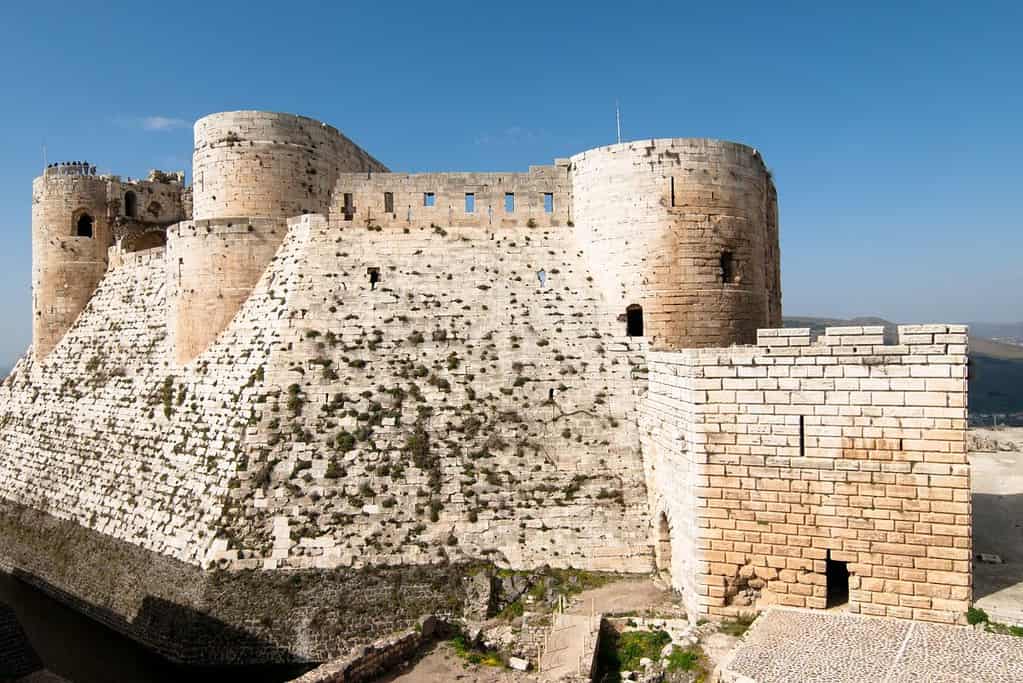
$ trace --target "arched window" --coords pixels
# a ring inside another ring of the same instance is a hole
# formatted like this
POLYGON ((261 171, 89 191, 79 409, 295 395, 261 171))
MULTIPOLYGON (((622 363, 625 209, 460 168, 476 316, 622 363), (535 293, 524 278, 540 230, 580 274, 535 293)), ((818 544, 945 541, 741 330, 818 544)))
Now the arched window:
POLYGON ((644 334, 644 328, 642 307, 637 304, 632 304, 627 307, 626 312, 626 321, 627 327, 626 334, 630 337, 642 337, 644 334))
POLYGON ((124 200, 125 216, 133 218, 137 217, 137 199, 136 194, 130 190, 124 194, 124 200))
POLYGON ((83 213, 78 218, 75 225, 76 232, 76 236, 81 237, 92 238, 94 235, 94 220, 88 213, 83 213))

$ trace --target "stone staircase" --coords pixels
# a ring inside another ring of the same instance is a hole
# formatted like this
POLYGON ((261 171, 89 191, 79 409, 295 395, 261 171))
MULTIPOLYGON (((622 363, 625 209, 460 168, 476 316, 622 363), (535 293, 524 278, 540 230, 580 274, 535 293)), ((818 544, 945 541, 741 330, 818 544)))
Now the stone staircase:
POLYGON ((540 660, 539 673, 541 680, 550 682, 559 681, 592 681, 602 615, 574 615, 556 611, 552 616, 552 622, 540 660))

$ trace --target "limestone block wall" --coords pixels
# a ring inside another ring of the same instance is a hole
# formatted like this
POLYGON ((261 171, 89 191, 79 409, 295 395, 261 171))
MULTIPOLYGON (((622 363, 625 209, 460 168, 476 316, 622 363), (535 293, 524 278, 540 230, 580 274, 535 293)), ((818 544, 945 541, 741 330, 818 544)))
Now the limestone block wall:
POLYGON ((729 603, 739 591, 754 590, 761 603, 825 608, 827 592, 826 560, 848 563, 850 612, 949 622, 961 622, 972 595, 970 471, 965 450, 967 330, 963 325, 900 326, 898 344, 884 345, 881 327, 830 328, 813 344, 808 330, 760 330, 758 346, 650 354, 651 395, 668 394, 661 402, 690 401, 693 438, 674 458, 689 475, 688 461, 695 463, 698 537, 693 570, 701 612, 723 615, 743 608, 729 603))
POLYGON ((636 304, 642 307, 646 334, 656 348, 675 349, 754 342, 756 328, 780 324, 780 287, 776 197, 771 177, 757 151, 744 145, 707 139, 659 139, 616 144, 571 157, 574 227, 598 276, 604 295, 617 313, 624 314, 627 306, 636 304))
POLYGON ((655 556, 656 568, 680 594, 688 613, 693 615, 705 612, 699 601, 700 587, 697 581, 696 564, 701 533, 696 511, 700 505, 696 494, 702 483, 702 463, 697 454, 698 444, 705 436, 695 430, 697 403, 704 397, 694 387, 700 384, 695 367, 681 364, 672 366, 670 372, 665 372, 664 366, 654 363, 649 379, 649 390, 641 407, 639 421, 646 485, 649 497, 648 531, 655 556))
POLYGON ((223 541, 214 546, 219 565, 237 568, 298 568, 433 563, 480 557, 519 569, 546 564, 605 570, 646 571, 652 565, 646 530, 647 509, 635 414, 636 396, 646 386, 642 346, 603 332, 601 296, 569 230, 509 228, 492 237, 474 228, 414 226, 367 230, 332 216, 329 226, 308 218, 312 235, 293 268, 302 276, 290 287, 273 285, 274 316, 288 320, 272 357, 258 373, 245 459, 231 488, 223 541), (542 267, 551 275, 542 288, 535 274, 542 267), (368 269, 376 268, 380 279, 372 284, 368 269))
POLYGON ((384 173, 344 173, 339 176, 333 195, 331 214, 358 226, 394 226, 403 227, 434 224, 438 225, 495 229, 532 224, 536 227, 564 226, 571 220, 571 191, 568 161, 563 159, 552 166, 532 166, 527 173, 432 173, 410 174, 384 173))
POLYGON ((338 174, 345 172, 384 172, 387 168, 332 127, 309 118, 288 114, 253 111, 237 111, 212 114, 198 120, 194 126, 193 179, 193 217, 200 220, 246 216, 284 219, 307 213, 327 213, 338 174))
POLYGON ((34 352, 42 359, 49 353, 82 311, 107 268, 107 249, 113 242, 113 234, 107 211, 107 181, 100 177, 85 175, 59 175, 48 173, 34 180, 32 198, 32 248, 33 338, 34 352), (91 237, 77 237, 77 224, 84 214, 91 218, 91 237))
POLYGON ((212 220, 185 221, 172 226, 168 232, 166 275, 169 307, 167 321, 174 361, 179 364, 188 363, 206 348, 227 326, 250 294, 284 239, 287 229, 285 221, 262 218, 224 218, 212 220))

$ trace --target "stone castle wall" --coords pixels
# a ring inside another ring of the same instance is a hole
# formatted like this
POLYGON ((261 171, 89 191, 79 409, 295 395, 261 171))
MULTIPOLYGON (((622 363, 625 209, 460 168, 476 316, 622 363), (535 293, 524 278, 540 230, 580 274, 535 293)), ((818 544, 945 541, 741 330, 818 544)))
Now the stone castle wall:
POLYGON ((754 342, 756 328, 780 325, 779 255, 776 200, 772 180, 758 152, 743 145, 706 139, 664 139, 623 143, 584 152, 571 158, 572 169, 573 221, 580 241, 599 274, 599 283, 609 303, 620 313, 633 303, 643 306, 645 334, 656 348, 674 349, 754 342))
POLYGON ((249 296, 283 241, 287 230, 286 221, 265 218, 227 219, 185 221, 174 225, 168 232, 166 275, 168 298, 167 324, 174 361, 179 364, 186 364, 203 352, 228 325, 249 296))
POLYGON ((537 227, 564 226, 571 220, 571 189, 568 164, 566 160, 553 166, 532 166, 528 173, 431 173, 411 174, 381 173, 341 174, 334 191, 331 214, 361 227, 371 225, 404 227, 434 224, 447 226, 476 227, 492 230, 531 224, 537 227))
MULTIPOLYGON (((966 453, 966 326, 957 325, 900 326, 898 344, 884 345, 881 327, 830 328, 815 344, 806 329, 760 330, 758 346, 650 354, 650 401, 643 428, 660 438, 650 455, 663 483, 680 477, 695 485, 696 550, 689 564, 672 566, 686 574, 672 579, 684 587, 696 583, 700 613, 726 614, 743 608, 731 603, 736 594, 750 588, 761 593, 761 602, 816 608, 826 607, 826 559, 848 563, 851 612, 949 622, 961 622, 971 597, 971 507, 969 466, 966 453), (669 437, 680 430, 671 420, 687 421, 687 439, 669 437)), ((652 492, 655 507, 676 494, 663 486, 652 492)), ((692 545, 687 524, 677 542, 684 547, 692 545)), ((672 526, 672 546, 680 531, 672 526)))
POLYGON ((245 217, 265 217, 283 219, 307 213, 326 213, 329 209, 332 191, 340 172, 387 172, 386 167, 350 141, 335 128, 308 118, 294 115, 254 111, 236 111, 213 114, 199 119, 194 126, 195 146, 193 157, 193 216, 198 220, 245 217))

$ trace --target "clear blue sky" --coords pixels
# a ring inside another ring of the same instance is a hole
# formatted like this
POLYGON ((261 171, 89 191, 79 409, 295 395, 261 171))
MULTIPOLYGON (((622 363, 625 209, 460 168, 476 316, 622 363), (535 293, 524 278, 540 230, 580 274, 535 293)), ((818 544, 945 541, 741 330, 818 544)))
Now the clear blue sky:
POLYGON ((249 108, 301 113, 332 123, 395 170, 517 170, 614 141, 614 98, 622 101, 624 138, 703 136, 743 141, 759 148, 775 175, 780 197, 784 313, 843 316, 875 314, 899 321, 1023 320, 1023 2, 784 3, 584 2, 322 2, 254 2, 158 3, 7 3, 0 31, 0 124, 4 139, 0 176, 0 320, 0 366, 22 353, 30 341, 30 180, 41 172, 44 141, 51 161, 86 159, 111 172, 139 177, 152 167, 190 170, 191 121, 213 111, 249 108))

